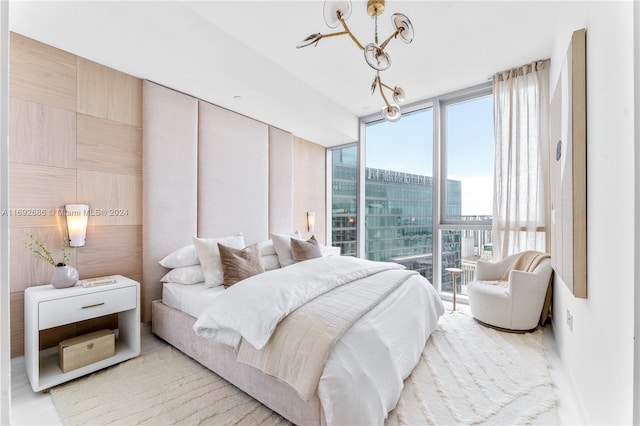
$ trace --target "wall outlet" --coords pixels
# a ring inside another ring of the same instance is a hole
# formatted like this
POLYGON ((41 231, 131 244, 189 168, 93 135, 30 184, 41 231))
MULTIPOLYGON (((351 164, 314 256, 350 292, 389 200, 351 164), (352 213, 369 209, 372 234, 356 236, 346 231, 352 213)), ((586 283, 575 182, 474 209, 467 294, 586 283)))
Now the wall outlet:
POLYGON ((571 331, 573 331, 573 316, 570 311, 571 310, 567 309, 567 313, 566 320, 568 326, 571 331))

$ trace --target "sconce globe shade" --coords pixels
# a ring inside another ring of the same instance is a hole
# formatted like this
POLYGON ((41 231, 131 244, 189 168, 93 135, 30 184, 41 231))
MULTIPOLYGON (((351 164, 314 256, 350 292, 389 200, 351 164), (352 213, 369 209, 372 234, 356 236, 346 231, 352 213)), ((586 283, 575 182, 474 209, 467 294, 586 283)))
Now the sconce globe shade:
POLYGON ((69 204, 65 206, 68 234, 70 247, 79 247, 85 245, 86 231, 89 213, 89 206, 85 204, 69 204))

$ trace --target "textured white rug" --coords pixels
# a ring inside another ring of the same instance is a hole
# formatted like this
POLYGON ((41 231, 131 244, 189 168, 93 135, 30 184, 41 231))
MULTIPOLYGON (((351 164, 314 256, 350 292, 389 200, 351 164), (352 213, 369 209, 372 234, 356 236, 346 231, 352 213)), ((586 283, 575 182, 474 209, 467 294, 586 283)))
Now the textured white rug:
MULTIPOLYGON (((464 424, 559 424, 556 401, 549 374, 540 330, 530 334, 509 334, 486 328, 476 323, 469 314, 459 311, 451 314, 447 311, 441 319, 437 330, 428 341, 418 366, 407 380, 400 401, 387 420, 387 425, 464 424)), ((63 422, 68 425, 143 424, 273 425, 287 423, 284 419, 175 349, 168 347, 50 390, 53 400, 63 422)))

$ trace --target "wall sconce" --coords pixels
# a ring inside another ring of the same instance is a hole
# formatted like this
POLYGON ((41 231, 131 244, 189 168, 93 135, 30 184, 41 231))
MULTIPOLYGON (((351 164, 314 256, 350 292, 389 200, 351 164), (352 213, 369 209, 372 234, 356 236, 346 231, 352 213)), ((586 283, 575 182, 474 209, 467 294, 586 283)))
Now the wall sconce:
POLYGON ((307 228, 309 232, 314 232, 315 224, 315 211, 308 211, 307 214, 307 228))
POLYGON ((69 240, 69 247, 77 247, 84 246, 85 244, 86 231, 89 213, 89 206, 84 204, 70 204, 65 206, 67 224, 69 240))

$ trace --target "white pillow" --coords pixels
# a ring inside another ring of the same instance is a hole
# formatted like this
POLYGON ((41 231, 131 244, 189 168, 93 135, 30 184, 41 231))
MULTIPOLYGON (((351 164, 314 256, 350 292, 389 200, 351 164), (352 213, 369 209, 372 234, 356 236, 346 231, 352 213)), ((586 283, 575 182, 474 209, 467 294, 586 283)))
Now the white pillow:
POLYGON ((225 246, 237 249, 242 249, 245 247, 243 233, 236 234, 238 235, 219 238, 202 238, 192 237, 202 269, 204 275, 205 287, 209 288, 221 285, 223 284, 223 271, 219 251, 217 244, 219 243, 225 246))
POLYGON ((276 254, 272 254, 267 255, 262 255, 261 258, 262 264, 265 270, 267 271, 276 269, 280 269, 280 265, 278 257, 276 254))
POLYGON ((271 233, 271 238, 281 267, 285 267, 295 263, 292 256, 291 249, 291 238, 295 238, 299 240, 303 240, 299 231, 295 231, 294 233, 290 234, 283 234, 271 233))
POLYGON ((272 240, 265 240, 267 241, 262 241, 255 244, 260 251, 262 264, 265 270, 279 269, 280 265, 274 245, 272 240))
POLYGON ((259 249, 262 256, 272 255, 276 255, 277 254, 275 250, 274 245, 272 240, 267 240, 256 243, 256 245, 259 249))
POLYGON ((190 266, 194 265, 198 265, 200 263, 194 245, 188 245, 176 250, 169 254, 159 261, 159 264, 165 267, 170 269, 190 266))
POLYGON ((188 285, 200 283, 204 282, 204 275, 202 271, 201 265, 191 265, 193 266, 180 267, 173 269, 163 276, 160 281, 163 282, 168 282, 181 284, 188 285))

